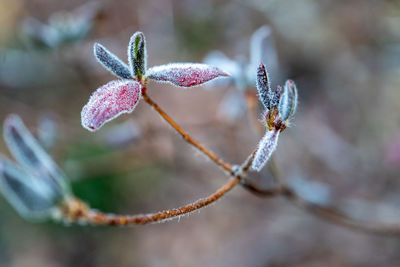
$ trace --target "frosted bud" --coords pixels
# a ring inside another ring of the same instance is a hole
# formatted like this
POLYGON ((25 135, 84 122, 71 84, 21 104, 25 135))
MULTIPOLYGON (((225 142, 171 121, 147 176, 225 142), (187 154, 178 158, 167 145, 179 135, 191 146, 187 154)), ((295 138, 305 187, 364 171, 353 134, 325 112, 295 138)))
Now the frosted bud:
POLYGON ((170 63, 170 64, 158 66, 153 67, 148 70, 148 78, 158 81, 164 82, 168 82, 180 87, 190 87, 199 85, 219 77, 229 77, 229 75, 218 68, 206 65, 207 64, 183 63, 170 63))
POLYGON ((147 55, 146 54, 146 44, 144 34, 140 32, 136 32, 131 38, 129 43, 128 50, 128 57, 130 68, 132 78, 133 77, 138 77, 138 78, 145 75, 146 67, 147 69, 146 59, 147 55))
POLYGON ((276 149, 279 135, 280 134, 280 130, 270 130, 272 131, 267 131, 263 138, 260 141, 256 154, 255 154, 251 168, 254 170, 259 171, 263 168, 272 154, 276 149))
POLYGON ((112 73, 117 76, 125 79, 129 79, 133 78, 129 69, 128 65, 123 62, 116 56, 105 48, 105 47, 98 43, 95 43, 94 48, 94 54, 99 63, 100 63, 108 70, 112 73))
POLYGON ((272 107, 271 103, 272 101, 273 96, 271 91, 269 79, 268 74, 265 67, 261 62, 257 70, 257 86, 259 97, 266 109, 270 110, 272 107))
POLYGON ((88 102, 83 108, 81 114, 81 118, 82 126, 90 131, 96 131, 105 123, 115 118, 124 113, 130 113, 134 110, 140 99, 141 93, 141 86, 139 82, 131 80, 114 80, 99 88, 93 93, 88 102))
POLYGON ((282 117, 282 121, 285 121, 291 118, 294 114, 296 110, 297 104, 297 89, 295 83, 291 80, 287 80, 285 84, 284 88, 279 105, 279 110, 282 117))

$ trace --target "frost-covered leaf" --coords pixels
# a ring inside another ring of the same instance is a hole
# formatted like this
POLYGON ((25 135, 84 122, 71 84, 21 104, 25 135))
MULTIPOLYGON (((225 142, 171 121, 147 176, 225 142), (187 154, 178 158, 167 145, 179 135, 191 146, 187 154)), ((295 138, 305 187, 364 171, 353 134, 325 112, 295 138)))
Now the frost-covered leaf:
POLYGON ((60 196, 70 191, 65 175, 47 153, 43 149, 25 126, 19 116, 13 114, 8 116, 4 123, 3 134, 7 145, 10 151, 19 164, 29 173, 38 177, 53 187, 55 191, 57 191, 60 196))
POLYGON ((101 127, 105 123, 115 118, 124 113, 129 113, 133 111, 139 101, 141 94, 141 87, 140 83, 132 80, 116 80, 108 83, 95 91, 90 98, 88 103, 82 108, 81 116, 82 126, 91 131, 95 131, 101 127))
POLYGON ((133 78, 129 69, 128 65, 123 62, 116 56, 105 48, 105 47, 98 43, 95 43, 94 48, 94 54, 96 58, 104 67, 117 76, 125 79, 129 79, 133 78))
POLYGON ((172 63, 165 65, 157 66, 153 67, 148 70, 148 78, 158 81, 165 82, 169 82, 177 86, 184 87, 189 87, 199 85, 219 77, 227 77, 230 75, 215 67, 209 66, 205 64, 185 63, 172 63))
POLYGON ((275 150, 277 146, 278 139, 280 131, 278 130, 270 130, 272 131, 267 131, 263 138, 261 140, 258 146, 258 149, 256 153, 251 167, 253 170, 260 171, 265 165, 270 157, 275 150))
POLYGON ((254 84, 256 78, 257 68, 260 61, 268 65, 268 70, 272 77, 277 77, 278 63, 277 54, 273 36, 272 31, 270 27, 265 25, 258 29, 254 32, 251 38, 250 45, 250 63, 247 69, 247 77, 249 84, 254 84))
POLYGON ((131 38, 129 43, 128 50, 128 58, 132 77, 138 77, 144 76, 147 68, 146 59, 147 55, 146 54, 146 43, 144 34, 140 32, 136 32, 131 38))
POLYGON ((270 105, 271 107, 275 107, 279 105, 281 96, 281 92, 282 90, 280 85, 278 85, 272 95, 271 99, 271 103, 270 105))
POLYGON ((279 105, 279 110, 282 117, 282 120, 285 121, 291 118, 294 114, 296 110, 297 106, 297 89, 295 83, 291 80, 287 80, 285 84, 284 89, 279 105))
POLYGON ((268 74, 265 67, 261 62, 257 70, 257 87, 259 96, 261 101, 265 107, 266 109, 270 110, 272 106, 271 104, 273 96, 271 91, 269 79, 268 74))
POLYGON ((22 169, 4 157, 0 155, 0 191, 11 205, 15 208, 20 215, 28 219, 43 219, 49 216, 61 198, 57 191, 54 191, 54 188, 43 179, 39 179, 31 174, 22 169))

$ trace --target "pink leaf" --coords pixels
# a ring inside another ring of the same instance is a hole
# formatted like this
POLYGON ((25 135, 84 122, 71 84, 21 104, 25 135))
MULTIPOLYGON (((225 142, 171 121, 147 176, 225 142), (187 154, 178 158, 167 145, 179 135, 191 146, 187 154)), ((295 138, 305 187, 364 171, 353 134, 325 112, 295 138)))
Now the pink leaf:
POLYGON ((158 81, 169 82, 177 86, 184 87, 189 87, 199 85, 219 77, 229 77, 230 75, 215 67, 209 66, 205 64, 183 63, 173 63, 165 65, 156 66, 149 69, 147 73, 148 78, 158 81))
POLYGON ((278 130, 273 130, 271 131, 267 131, 265 135, 261 140, 258 146, 258 149, 255 155, 252 165, 252 169, 258 171, 260 171, 264 166, 275 150, 277 146, 278 139, 280 131, 278 130))
POLYGON ((110 82, 96 90, 90 98, 88 103, 83 108, 81 114, 82 126, 91 131, 95 131, 101 127, 105 123, 115 118, 124 113, 129 113, 133 111, 139 101, 141 94, 141 86, 138 82, 131 80, 116 80, 110 82))

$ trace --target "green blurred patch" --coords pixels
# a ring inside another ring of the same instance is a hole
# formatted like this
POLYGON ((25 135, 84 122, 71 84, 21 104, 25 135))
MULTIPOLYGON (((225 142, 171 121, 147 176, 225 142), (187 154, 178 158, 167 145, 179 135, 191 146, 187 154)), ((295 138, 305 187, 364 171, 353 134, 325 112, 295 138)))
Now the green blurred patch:
POLYGON ((111 169, 109 173, 97 174, 85 176, 85 179, 79 179, 73 183, 73 191, 77 197, 78 197, 89 203, 91 207, 108 212, 127 212, 126 208, 141 202, 149 198, 153 191, 157 189, 163 181, 162 176, 165 168, 163 165, 151 164, 142 164, 144 165, 137 166, 127 171, 121 172, 111 169))
POLYGON ((68 160, 72 160, 79 161, 86 160, 95 157, 103 156, 108 154, 112 152, 114 152, 114 150, 107 146, 97 143, 89 143, 91 144, 85 143, 79 143, 81 144, 73 145, 69 146, 67 151, 66 152, 66 157, 68 160))
POLYGON ((210 15, 205 18, 199 18, 181 17, 177 18, 175 26, 177 31, 180 43, 181 43, 182 49, 186 50, 189 54, 200 55, 204 54, 206 52, 218 42, 220 28, 214 19, 213 21, 214 16, 210 15))

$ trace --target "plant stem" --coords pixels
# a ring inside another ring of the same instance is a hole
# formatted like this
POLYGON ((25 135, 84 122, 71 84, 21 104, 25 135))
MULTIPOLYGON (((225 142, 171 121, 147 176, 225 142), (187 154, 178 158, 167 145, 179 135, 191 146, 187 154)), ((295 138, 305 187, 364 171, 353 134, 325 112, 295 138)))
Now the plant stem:
MULTIPOLYGON (((241 179, 241 185, 247 190, 260 197, 272 197, 283 196, 297 206, 320 218, 324 219, 328 222, 355 230, 371 233, 382 234, 393 234, 400 235, 400 224, 394 224, 390 225, 386 224, 372 222, 362 221, 343 212, 334 207, 325 205, 318 205, 308 201, 299 195, 284 182, 280 174, 279 167, 273 155, 269 161, 268 167, 276 184, 276 187, 267 189, 261 189, 251 183, 246 179, 241 179)), ((257 105, 254 103, 257 102, 257 98, 255 94, 249 93, 246 96, 247 108, 252 122, 258 122, 254 115, 257 114, 257 105)), ((259 126, 260 124, 253 123, 255 131, 261 136, 263 133, 263 129, 259 126)))
POLYGON ((98 225, 133 225, 160 222, 187 214, 207 206, 221 198, 238 184, 239 184, 251 166, 256 150, 254 150, 242 165, 235 168, 221 159, 194 139, 183 129, 147 95, 145 87, 142 92, 142 96, 146 102, 158 112, 162 118, 176 130, 183 138, 183 139, 203 153, 215 163, 229 173, 231 177, 228 182, 211 195, 181 207, 155 213, 132 215, 124 215, 108 214, 92 209, 82 201, 76 198, 67 198, 61 205, 62 218, 69 222, 77 222, 88 223, 98 225))
POLYGON ((280 195, 283 196, 294 204, 319 218, 321 218, 332 224, 343 226, 355 230, 363 232, 388 235, 400 235, 400 224, 387 224, 365 221, 354 218, 334 207, 316 204, 308 201, 301 197, 293 190, 287 186, 283 185, 270 189, 266 189, 264 190, 257 187, 246 182, 246 180, 242 180, 241 185, 245 188, 258 196, 265 197, 275 197, 280 195))
POLYGON ((162 211, 156 213, 132 215, 122 215, 108 214, 90 208, 79 199, 69 199, 62 205, 63 218, 69 221, 87 223, 98 225, 109 225, 120 226, 144 224, 159 222, 161 222, 190 213, 209 205, 222 197, 239 183, 241 177, 237 176, 231 178, 228 182, 212 194, 205 198, 200 199, 190 204, 178 208, 162 211))
POLYGON ((146 103, 148 103, 154 110, 158 112, 161 117, 172 127, 181 135, 184 140, 196 148, 200 151, 215 163, 226 171, 233 176, 235 175, 233 171, 232 166, 224 161, 194 139, 183 129, 156 103, 147 95, 146 90, 142 90, 142 96, 146 103))

